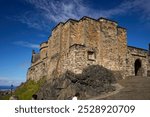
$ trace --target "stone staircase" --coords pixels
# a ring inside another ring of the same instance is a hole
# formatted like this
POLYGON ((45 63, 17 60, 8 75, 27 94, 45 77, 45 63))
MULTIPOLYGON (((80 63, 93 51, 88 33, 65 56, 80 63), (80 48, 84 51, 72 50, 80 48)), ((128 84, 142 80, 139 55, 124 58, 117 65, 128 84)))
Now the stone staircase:
POLYGON ((118 81, 119 84, 125 88, 121 89, 119 93, 103 98, 101 99, 116 100, 150 100, 150 77, 146 77, 134 76, 135 77, 130 77, 123 80, 118 81))

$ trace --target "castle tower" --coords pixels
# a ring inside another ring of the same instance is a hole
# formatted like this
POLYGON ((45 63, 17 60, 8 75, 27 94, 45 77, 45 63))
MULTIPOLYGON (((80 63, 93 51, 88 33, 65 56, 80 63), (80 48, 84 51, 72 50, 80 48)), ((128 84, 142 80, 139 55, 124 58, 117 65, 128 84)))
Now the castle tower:
POLYGON ((47 57, 47 53, 48 43, 46 42, 42 42, 44 43, 40 44, 40 59, 42 60, 47 57))
POLYGON ((135 69, 134 64, 137 59, 140 59, 142 64, 142 68, 145 68, 143 72, 143 76, 147 76, 147 68, 150 72, 150 68, 147 67, 148 63, 148 51, 146 50, 136 48, 127 46, 127 34, 126 29, 119 26, 117 22, 107 19, 103 18, 95 19, 88 17, 84 17, 79 20, 70 19, 63 23, 59 23, 58 25, 54 27, 51 34, 52 34, 47 42, 43 42, 40 46, 40 54, 33 52, 32 57, 32 62, 31 66, 28 71, 28 79, 35 79, 35 80, 39 79, 43 76, 47 76, 49 80, 54 72, 58 76, 62 74, 66 71, 69 70, 77 74, 80 74, 84 68, 93 65, 100 65, 104 67, 113 71, 121 73, 123 76, 135 75, 134 73, 135 69))

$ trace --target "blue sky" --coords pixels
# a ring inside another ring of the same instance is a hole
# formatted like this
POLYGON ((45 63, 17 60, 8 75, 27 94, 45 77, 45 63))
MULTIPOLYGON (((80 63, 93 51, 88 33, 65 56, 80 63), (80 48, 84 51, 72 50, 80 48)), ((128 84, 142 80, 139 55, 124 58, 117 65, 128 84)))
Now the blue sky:
POLYGON ((32 49, 38 51, 39 44, 44 41, 46 41, 51 33, 52 28, 61 21, 65 21, 70 18, 79 19, 84 16, 87 16, 95 18, 104 17, 113 20, 117 21, 119 25, 127 29, 127 33, 128 45, 134 46, 146 49, 148 48, 148 43, 150 43, 150 0, 0 0, 0 54, 1 52, 0 61, 0 85, 8 85, 12 84, 17 85, 26 80, 26 76, 27 70, 30 65, 32 49))

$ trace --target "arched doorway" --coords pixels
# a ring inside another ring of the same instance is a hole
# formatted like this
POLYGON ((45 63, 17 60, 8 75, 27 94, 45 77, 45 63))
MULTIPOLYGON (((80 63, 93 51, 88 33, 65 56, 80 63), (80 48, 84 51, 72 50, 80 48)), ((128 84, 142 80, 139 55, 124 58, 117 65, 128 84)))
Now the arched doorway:
POLYGON ((136 76, 142 76, 142 63, 140 59, 136 59, 135 64, 134 62, 135 75, 136 76))

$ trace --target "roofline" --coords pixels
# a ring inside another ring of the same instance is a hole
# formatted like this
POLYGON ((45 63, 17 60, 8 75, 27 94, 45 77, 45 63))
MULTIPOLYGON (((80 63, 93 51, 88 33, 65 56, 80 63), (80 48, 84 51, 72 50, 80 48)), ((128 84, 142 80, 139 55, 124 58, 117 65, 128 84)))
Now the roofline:
POLYGON ((40 50, 40 51, 45 48, 48 48, 48 46, 43 46, 45 47, 41 47, 40 50))
MULTIPOLYGON (((100 21, 98 20, 102 19, 113 22, 117 24, 119 23, 113 20, 108 19, 103 17, 97 18, 99 19, 92 18, 88 16, 83 16, 83 17, 79 19, 80 20, 70 18, 66 21, 64 22, 60 22, 55 26, 52 28, 52 31, 56 29, 60 24, 64 25, 68 22, 70 21, 79 22, 84 19, 86 18, 96 21, 100 21)), ((126 30, 125 28, 121 27, 122 28, 126 30)))
POLYGON ((68 22, 70 21, 79 22, 79 21, 75 19, 70 18, 64 23, 62 24, 64 25, 68 22))
POLYGON ((146 49, 141 48, 132 46, 126 46, 128 47, 141 50, 148 52, 148 50, 146 49))
POLYGON ((47 45, 48 41, 45 41, 41 43, 40 46, 44 43, 46 43, 47 45))
POLYGON ((53 32, 53 30, 55 30, 61 23, 63 26, 64 23, 63 22, 59 22, 56 26, 53 27, 51 32, 53 32))
POLYGON ((71 21, 78 22, 80 21, 75 19, 69 18, 68 20, 64 22, 60 22, 55 26, 52 28, 52 31, 56 29, 60 24, 64 25, 68 22, 71 21))
POLYGON ((96 19, 92 18, 88 16, 82 16, 84 17, 80 18, 81 19, 77 21, 80 21, 86 19, 86 18, 89 19, 96 21, 99 21, 96 19))
POLYGON ((98 20, 102 19, 110 21, 115 23, 118 24, 118 22, 113 20, 108 19, 103 17, 101 17, 96 20, 98 20))
POLYGON ((119 26, 116 27, 118 28, 122 28, 120 29, 128 30, 126 28, 119 26))

